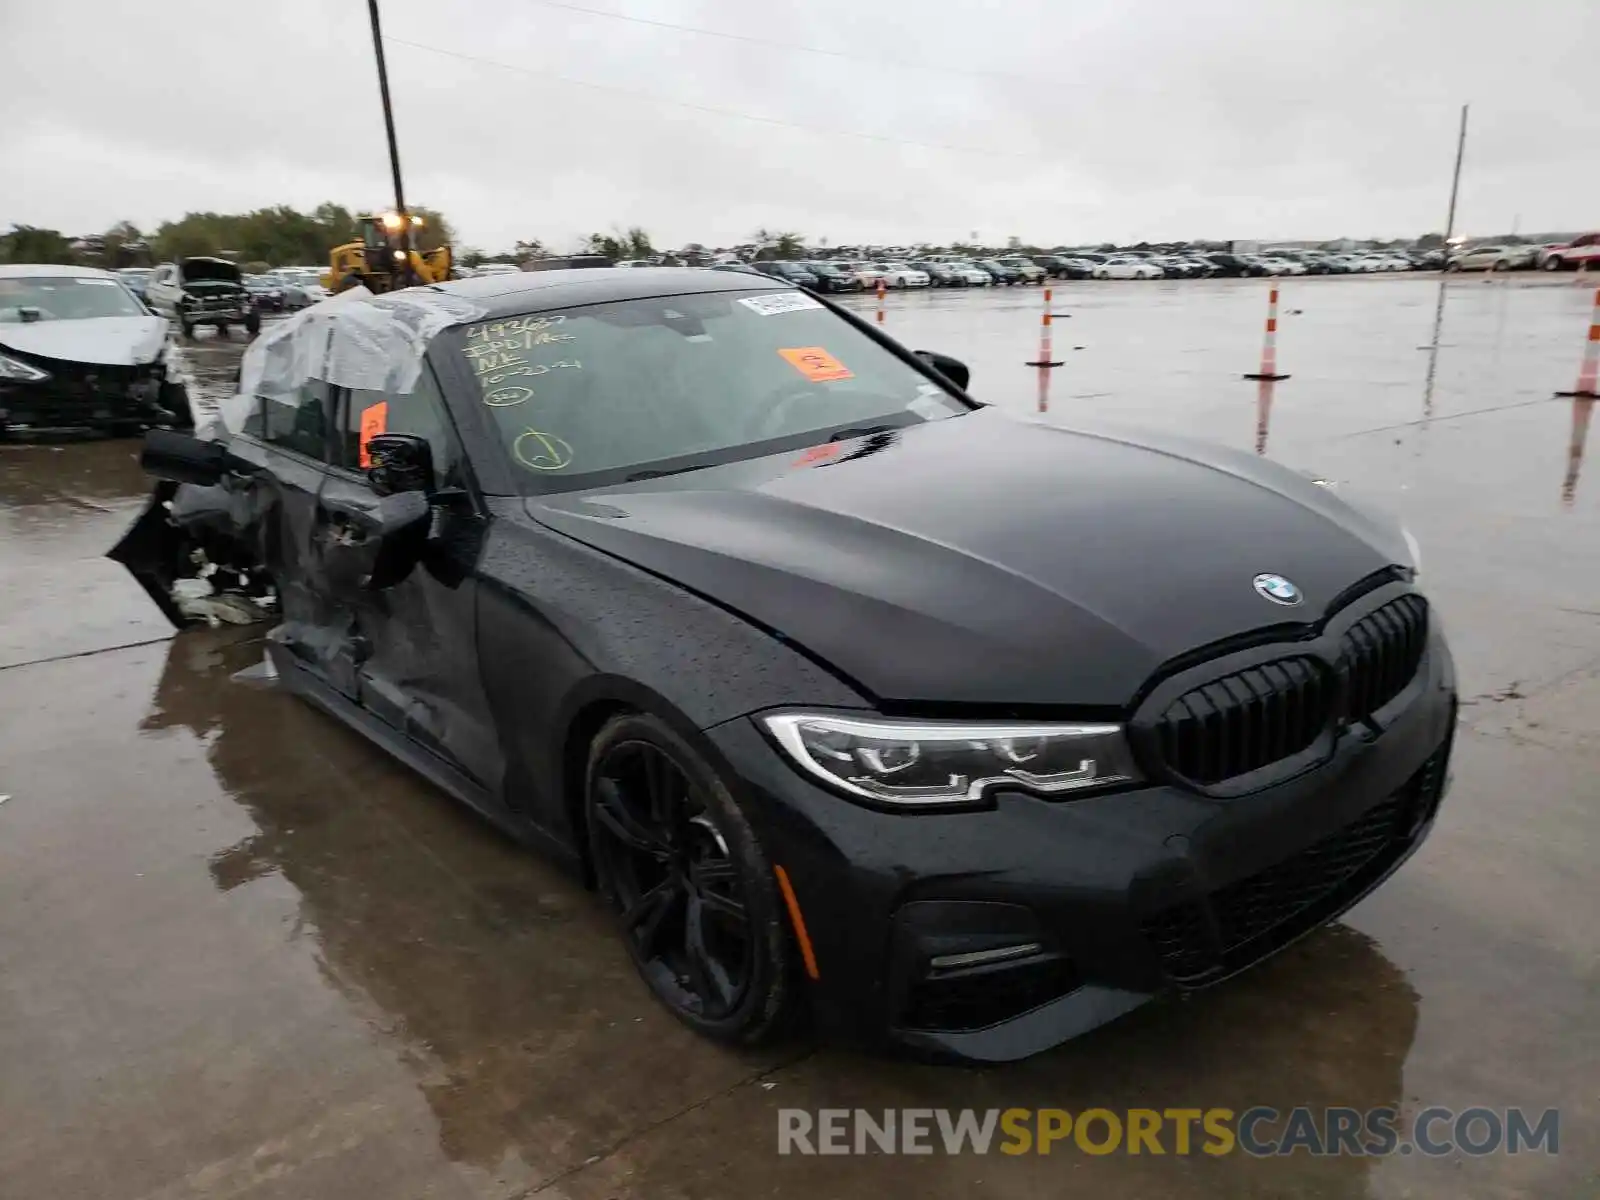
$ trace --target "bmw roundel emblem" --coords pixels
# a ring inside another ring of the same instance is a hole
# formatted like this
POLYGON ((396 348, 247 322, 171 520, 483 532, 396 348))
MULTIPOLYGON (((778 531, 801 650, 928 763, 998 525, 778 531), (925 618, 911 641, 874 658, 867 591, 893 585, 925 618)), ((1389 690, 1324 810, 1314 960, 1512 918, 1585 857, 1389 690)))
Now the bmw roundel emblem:
POLYGON ((1255 590, 1263 597, 1275 603, 1290 606, 1300 604, 1304 596, 1299 588, 1287 578, 1277 574, 1264 573, 1256 576, 1253 582, 1255 590))

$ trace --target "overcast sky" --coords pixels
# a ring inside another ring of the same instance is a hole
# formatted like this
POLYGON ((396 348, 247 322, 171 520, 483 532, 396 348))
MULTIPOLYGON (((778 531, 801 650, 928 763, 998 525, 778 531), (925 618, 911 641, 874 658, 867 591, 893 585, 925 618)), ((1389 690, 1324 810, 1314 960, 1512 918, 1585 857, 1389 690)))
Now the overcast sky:
MULTIPOLYGON (((842 243, 1021 238, 1046 244, 1171 238, 1401 236, 1442 228, 1460 103, 1473 105, 1458 230, 1468 233, 1600 228, 1600 2, 1592 0, 1018 0, 984 6, 916 0, 382 0, 408 200, 444 210, 465 245, 495 252, 526 236, 565 250, 583 233, 639 223, 661 244, 742 242, 759 226, 842 243), (684 32, 652 21, 736 36, 684 32)), ((392 193, 364 0, 161 0, 130 6, 99 0, 0 0, 0 229, 18 222, 91 233, 126 217, 147 228, 186 212, 337 200, 357 210, 384 206, 392 193)))

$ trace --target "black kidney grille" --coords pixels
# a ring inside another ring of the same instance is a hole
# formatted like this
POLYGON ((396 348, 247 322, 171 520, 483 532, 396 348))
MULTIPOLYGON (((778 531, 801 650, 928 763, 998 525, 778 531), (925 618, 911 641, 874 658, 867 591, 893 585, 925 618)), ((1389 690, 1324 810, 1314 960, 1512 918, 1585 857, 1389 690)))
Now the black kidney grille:
POLYGON ((1354 720, 1364 719, 1395 698, 1415 675, 1425 646, 1427 633, 1427 603, 1421 596, 1403 595, 1361 619, 1341 638, 1340 669, 1348 681, 1347 715, 1354 720))
POLYGON ((1156 724, 1158 741, 1166 763, 1174 771, 1197 784, 1208 785, 1242 775, 1307 749, 1325 726, 1334 697, 1333 683, 1314 659, 1301 657, 1277 660, 1231 674, 1187 692, 1171 704, 1156 724))
POLYGON ((1237 671, 1183 693, 1155 722, 1156 744, 1167 767, 1197 785, 1211 786, 1286 759, 1307 749, 1337 715, 1356 722, 1367 718, 1398 696, 1416 675, 1426 645, 1428 609, 1423 597, 1408 594, 1398 597, 1360 619, 1341 638, 1336 681, 1319 660, 1303 656, 1285 658, 1237 671))

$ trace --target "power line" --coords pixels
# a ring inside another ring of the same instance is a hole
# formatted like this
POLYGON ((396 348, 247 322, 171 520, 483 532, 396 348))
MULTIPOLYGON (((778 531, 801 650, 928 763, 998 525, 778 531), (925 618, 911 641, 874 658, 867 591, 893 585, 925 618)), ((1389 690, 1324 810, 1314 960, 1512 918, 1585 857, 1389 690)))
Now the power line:
POLYGON ((981 148, 920 141, 864 132, 815 126, 741 111, 699 104, 609 84, 603 84, 524 67, 395 37, 385 34, 384 41, 443 56, 546 80, 551 80, 575 86, 610 92, 669 106, 828 136, 847 137, 881 143, 1006 159, 1030 159, 1036 156, 1018 152, 998 151, 981 148))
POLYGON ((902 69, 932 72, 942 75, 958 74, 976 77, 1058 85, 1057 81, 994 70, 883 59, 846 51, 811 46, 752 35, 740 34, 596 9, 560 0, 531 0, 541 6, 619 21, 730 41, 902 69))

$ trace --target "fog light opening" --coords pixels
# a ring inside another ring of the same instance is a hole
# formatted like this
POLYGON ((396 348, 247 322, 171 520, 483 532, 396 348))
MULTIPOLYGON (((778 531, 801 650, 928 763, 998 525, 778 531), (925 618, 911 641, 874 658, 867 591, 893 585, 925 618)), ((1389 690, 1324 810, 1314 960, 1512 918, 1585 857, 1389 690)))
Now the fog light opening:
POLYGON ((1042 943, 1030 942, 1016 945, 985 950, 935 956, 930 959, 930 967, 935 970, 952 970, 1029 957, 1043 951, 1042 943))

